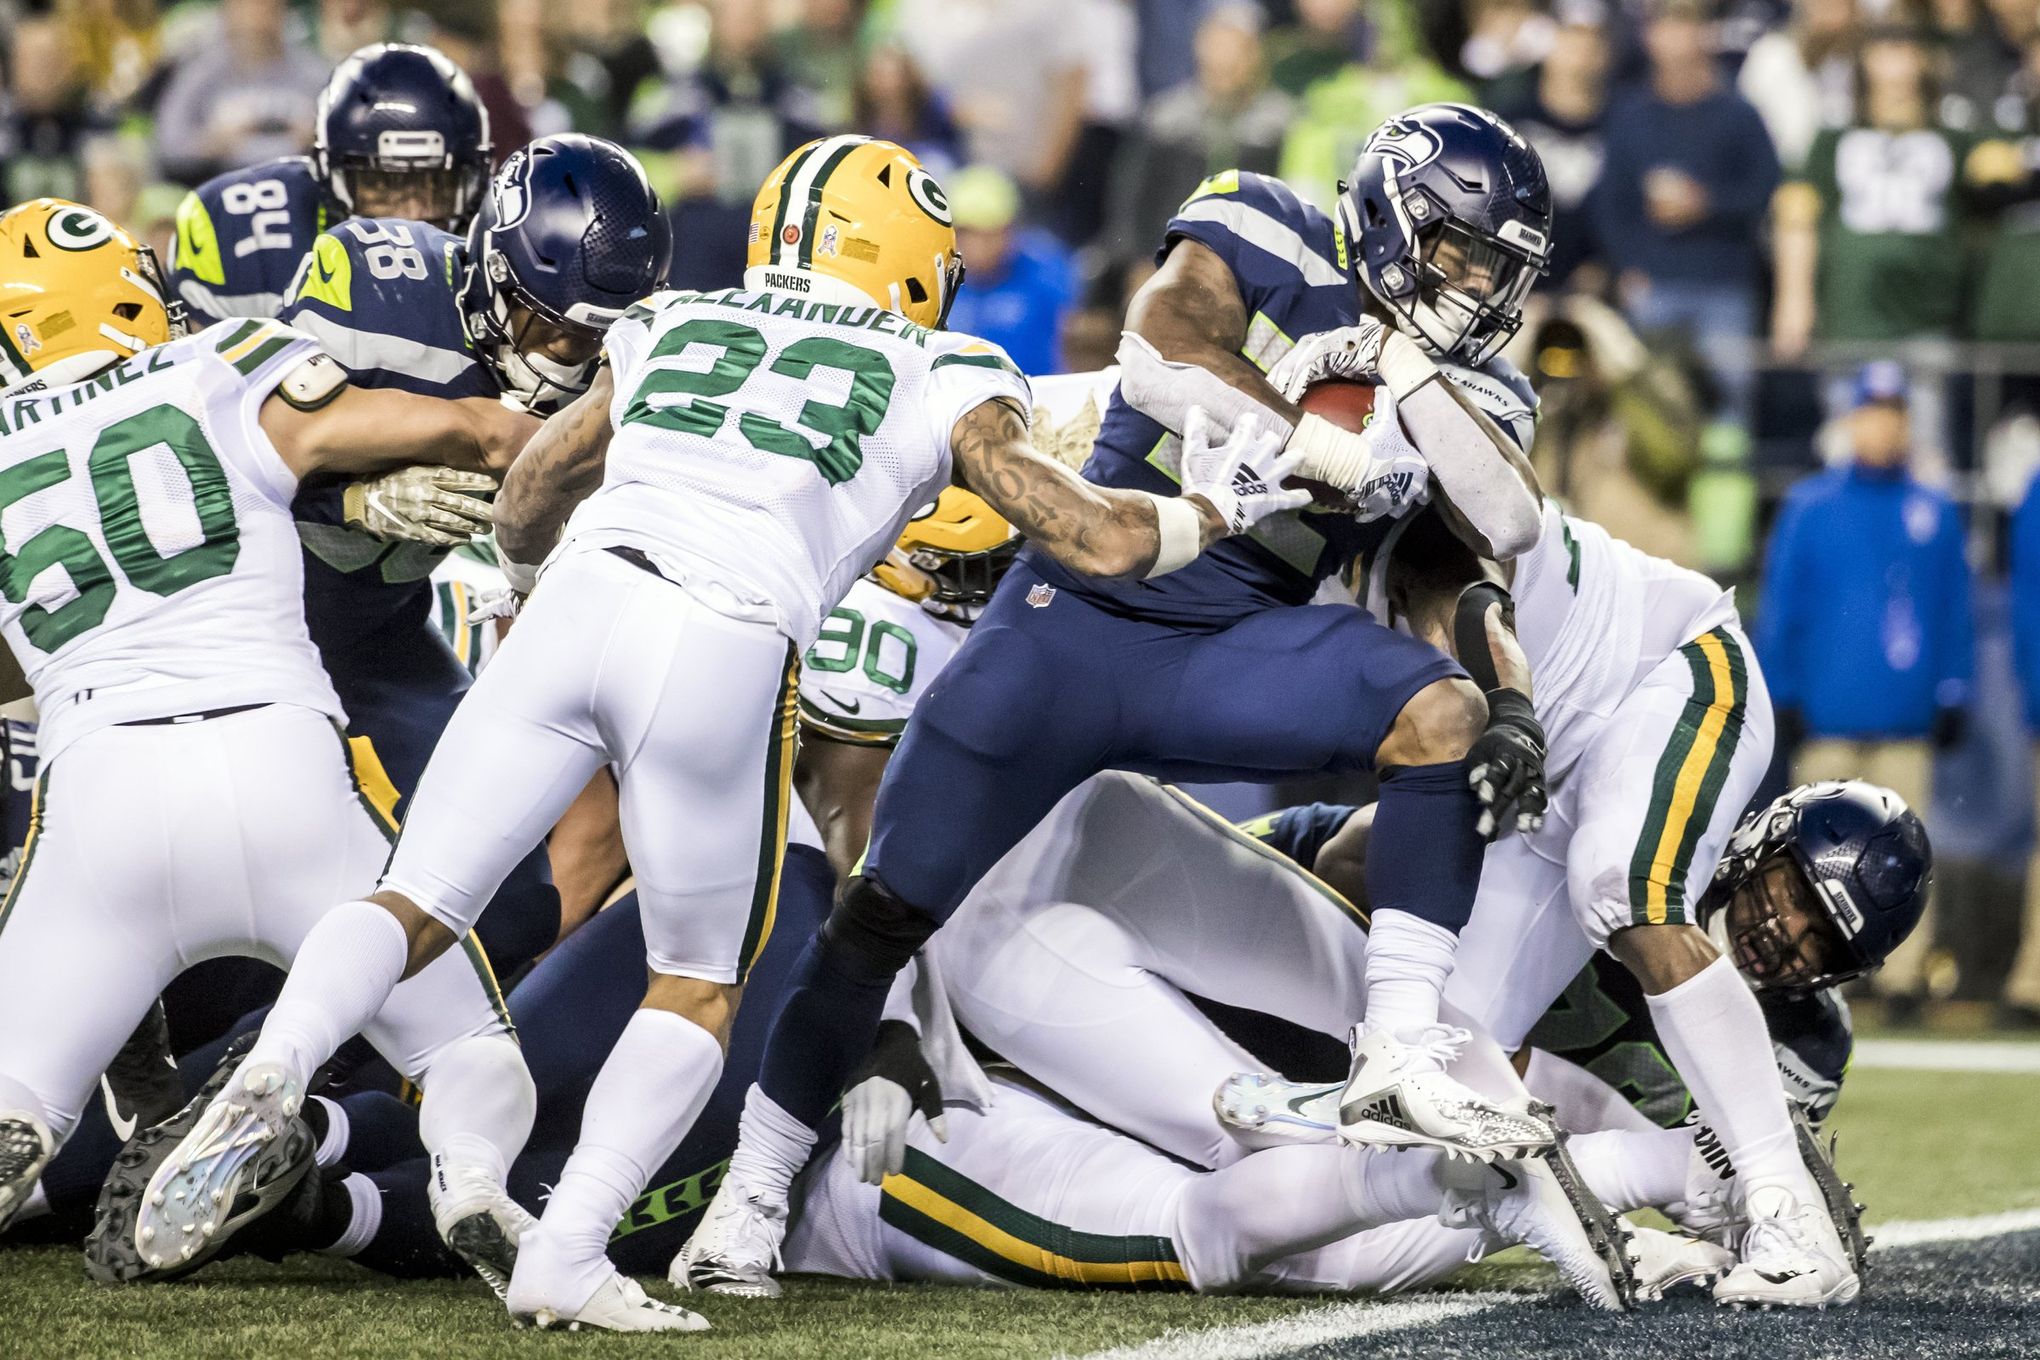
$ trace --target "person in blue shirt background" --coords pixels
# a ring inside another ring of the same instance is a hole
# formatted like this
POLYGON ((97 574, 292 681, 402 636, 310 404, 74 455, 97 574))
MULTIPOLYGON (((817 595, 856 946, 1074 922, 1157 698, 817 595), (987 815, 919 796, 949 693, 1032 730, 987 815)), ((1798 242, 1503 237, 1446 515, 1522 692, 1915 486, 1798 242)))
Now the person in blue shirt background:
POLYGON ((1074 262, 1068 249, 1048 232, 1015 226, 1022 205, 1018 188, 1002 171, 984 164, 963 169, 949 181, 949 200, 969 285, 958 294, 949 319, 950 328, 999 344, 1023 372, 1034 375, 1062 372, 1061 331, 1079 296, 1074 262))
MULTIPOLYGON (((1961 742, 1974 672, 1972 585, 1962 514, 1947 495, 1912 478, 1908 465, 1912 444, 1907 375, 1889 361, 1867 364, 1857 375, 1846 425, 1851 461, 1802 481, 1788 495, 1773 529, 1754 638, 1776 705, 1779 749, 1793 750, 1792 782, 1859 776, 1891 788, 1913 808, 1928 809, 1933 752, 1961 742)), ((1879 980, 1885 994, 1912 998, 1921 990, 1933 932, 1922 928, 1894 954, 1879 980)))
MULTIPOLYGON (((2015 671, 2024 702, 2026 729, 2040 737, 2040 477, 2034 477, 2011 521, 2008 591, 2015 671)), ((2002 993, 2006 1019, 2031 1027, 2040 1027, 2040 848, 2036 848, 2028 867, 2020 946, 2002 993)), ((2035 776, 2040 780, 2040 744, 2035 744, 2035 776)), ((2040 806, 2040 793, 2036 793, 2036 806, 2040 806)))

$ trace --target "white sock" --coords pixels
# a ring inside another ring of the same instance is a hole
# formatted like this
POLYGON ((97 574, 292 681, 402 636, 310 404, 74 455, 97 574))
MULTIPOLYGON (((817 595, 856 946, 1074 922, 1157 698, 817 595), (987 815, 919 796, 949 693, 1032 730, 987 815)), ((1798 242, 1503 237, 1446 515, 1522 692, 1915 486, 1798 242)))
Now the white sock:
POLYGON ((1398 1031, 1434 1024, 1438 1022, 1440 999, 1456 953, 1456 934, 1415 914, 1389 908, 1374 914, 1368 935, 1365 968, 1366 995, 1365 1014, 1366 1025, 1398 1031))
POLYGON ((537 1092, 516 1041, 505 1034, 493 1033, 459 1040, 438 1051, 420 1080, 423 1092, 419 1118, 419 1138, 428 1151, 483 1168, 499 1185, 527 1140, 535 1118, 537 1092))
POLYGON ((1684 1200, 1693 1143, 1693 1130, 1682 1128, 1646 1131, 1606 1131, 1573 1135, 1567 1148, 1588 1188, 1613 1213, 1624 1213, 1643 1208, 1658 1208, 1684 1200))
POLYGON ((364 1250, 373 1239, 379 1229, 383 1213, 382 1196, 379 1188, 367 1175, 352 1173, 342 1182, 350 1197, 352 1213, 349 1225, 341 1237, 328 1246, 319 1250, 318 1254, 340 1257, 352 1257, 364 1250))
POLYGON ((323 1111, 325 1119, 325 1131, 314 1154, 315 1165, 321 1169, 333 1167, 344 1160, 350 1133, 350 1120, 345 1108, 338 1103, 325 1097, 315 1095, 308 1098, 307 1107, 316 1105, 323 1111))
POLYGON ((736 1180, 766 1205, 785 1205, 789 1200, 791 1182, 808 1161, 819 1135, 772 1100, 754 1083, 748 1090, 741 1120, 739 1145, 731 1159, 727 1177, 736 1180))
POLYGON ((1785 1186, 1802 1203, 1819 1202, 1813 1184, 1800 1158, 1768 1029, 1755 996, 1727 958, 1718 958, 1699 973, 1663 994, 1646 996, 1659 1036, 1702 1116, 1716 1134, 1735 1167, 1743 1196, 1763 1185, 1785 1186))
MULTIPOLYGON (((634 1014, 600 1070, 585 1103, 580 1140, 566 1164, 542 1216, 533 1259, 549 1278, 529 1282, 559 1304, 578 1308, 614 1269, 605 1254, 609 1236, 658 1166, 671 1155, 708 1100, 723 1067, 722 1049, 705 1029, 671 1012, 642 1008, 634 1014)), ((517 1293, 526 1284, 525 1253, 521 1248, 517 1293)))
POLYGON ((352 901, 333 908, 316 923, 300 946, 281 992, 244 1065, 266 1063, 280 1064, 303 1089, 315 1071, 379 1011, 405 972, 410 944, 404 928, 388 910, 368 901, 352 901))

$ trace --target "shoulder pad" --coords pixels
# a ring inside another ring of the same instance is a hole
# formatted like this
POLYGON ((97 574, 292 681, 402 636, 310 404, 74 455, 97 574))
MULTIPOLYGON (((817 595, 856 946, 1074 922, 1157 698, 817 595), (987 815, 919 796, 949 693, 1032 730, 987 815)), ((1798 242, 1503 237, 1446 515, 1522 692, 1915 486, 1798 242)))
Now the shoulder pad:
POLYGON ((347 370, 329 355, 321 352, 311 356, 284 375, 276 390, 293 408, 306 412, 315 411, 334 401, 349 381, 347 370))

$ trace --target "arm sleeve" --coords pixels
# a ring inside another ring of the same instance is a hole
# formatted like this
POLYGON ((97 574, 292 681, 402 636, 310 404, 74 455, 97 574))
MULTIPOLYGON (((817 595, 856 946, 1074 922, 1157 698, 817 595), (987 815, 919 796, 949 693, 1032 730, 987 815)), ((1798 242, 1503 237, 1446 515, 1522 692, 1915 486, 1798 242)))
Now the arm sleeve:
POLYGON ((1775 707, 1795 708, 1800 702, 1795 640, 1797 633, 1795 584, 1800 579, 1797 542, 1803 507, 1796 497, 1788 497, 1778 516, 1767 548, 1754 640, 1775 707))

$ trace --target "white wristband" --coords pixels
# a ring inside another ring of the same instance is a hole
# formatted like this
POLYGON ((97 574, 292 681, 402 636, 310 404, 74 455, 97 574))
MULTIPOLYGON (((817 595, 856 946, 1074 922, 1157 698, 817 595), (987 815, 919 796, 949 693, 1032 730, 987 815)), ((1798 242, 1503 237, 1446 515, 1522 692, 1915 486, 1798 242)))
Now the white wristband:
POLYGON ((499 552, 498 563, 510 589, 520 595, 529 595, 534 588, 541 568, 517 562, 499 552))
POLYGON ((1383 383, 1399 400, 1439 375, 1439 369, 1417 344, 1399 331, 1391 331, 1384 339, 1376 368, 1383 383))
POLYGON ((1145 575, 1150 579, 1175 571, 1195 560, 1202 551, 1203 523, 1201 513, 1183 496, 1166 497, 1156 496, 1155 500, 1157 517, 1158 549, 1154 565, 1145 575))

